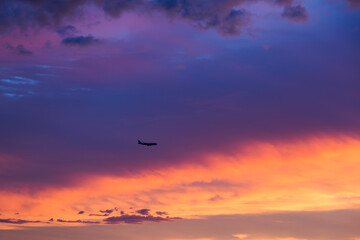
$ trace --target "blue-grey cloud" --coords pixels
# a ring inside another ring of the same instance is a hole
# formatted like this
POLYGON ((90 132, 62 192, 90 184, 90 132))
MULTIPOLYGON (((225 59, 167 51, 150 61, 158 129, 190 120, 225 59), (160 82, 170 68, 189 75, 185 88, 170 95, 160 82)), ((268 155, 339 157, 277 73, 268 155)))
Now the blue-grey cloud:
POLYGON ((69 46, 87 46, 92 44, 99 43, 99 40, 90 35, 88 36, 83 36, 71 37, 65 38, 62 40, 62 44, 69 46))
POLYGON ((31 79, 26 77, 16 76, 10 76, 12 77, 1 79, 0 78, 0 82, 7 83, 15 85, 34 85, 38 83, 38 81, 36 80, 31 79))

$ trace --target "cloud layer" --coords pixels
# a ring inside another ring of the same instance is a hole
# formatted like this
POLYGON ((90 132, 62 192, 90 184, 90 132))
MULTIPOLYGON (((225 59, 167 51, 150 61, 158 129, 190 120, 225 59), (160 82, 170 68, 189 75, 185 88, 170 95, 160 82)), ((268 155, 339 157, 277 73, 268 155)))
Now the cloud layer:
MULTIPOLYGON (((213 28, 224 35, 236 35, 240 33, 243 26, 246 26, 249 21, 249 13, 245 10, 238 7, 249 2, 245 0, 229 0, 223 1, 213 0, 209 1, 199 0, 191 1, 169 0, 151 0, 153 1, 137 0, 130 1, 124 0, 99 0, 93 1, 87 0, 65 1, 33 1, 19 0, 13 1, 7 0, 1 2, 0 9, 0 33, 6 33, 17 27, 23 30, 35 26, 39 27, 58 28, 65 20, 70 21, 86 14, 86 7, 95 5, 96 7, 101 9, 108 15, 114 18, 118 18, 122 13, 130 11, 159 11, 164 12, 170 16, 187 20, 197 27, 203 29, 208 29, 213 28)), ((299 10, 302 12, 306 11, 303 7, 297 6, 290 8, 292 1, 264 0, 264 2, 281 6, 286 6, 285 15, 291 20, 299 21, 299 10)), ((62 28, 57 29, 58 33, 63 34, 67 31, 73 31, 67 24, 68 29, 62 28)))

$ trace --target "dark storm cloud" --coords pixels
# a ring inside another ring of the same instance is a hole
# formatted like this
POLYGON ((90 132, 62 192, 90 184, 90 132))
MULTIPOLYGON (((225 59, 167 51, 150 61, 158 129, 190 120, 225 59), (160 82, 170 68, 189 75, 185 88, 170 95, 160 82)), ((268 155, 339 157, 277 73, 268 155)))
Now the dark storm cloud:
POLYGON ((177 220, 182 219, 177 217, 172 218, 168 217, 165 218, 157 216, 157 217, 150 215, 145 216, 137 215, 126 215, 128 214, 124 215, 111 217, 104 219, 104 222, 108 224, 128 223, 129 224, 138 224, 146 222, 160 222, 177 220))
POLYGON ((90 35, 88 36, 82 36, 72 37, 64 38, 61 43, 67 46, 87 46, 92 44, 99 43, 99 40, 94 38, 94 37, 90 35))
POLYGON ((283 11, 282 16, 283 17, 295 22, 304 22, 308 21, 309 15, 307 11, 304 7, 300 5, 295 5, 297 6, 286 6, 283 11))
POLYGON ((0 219, 0 223, 18 224, 34 223, 41 223, 41 221, 32 221, 28 220, 16 219, 0 219))

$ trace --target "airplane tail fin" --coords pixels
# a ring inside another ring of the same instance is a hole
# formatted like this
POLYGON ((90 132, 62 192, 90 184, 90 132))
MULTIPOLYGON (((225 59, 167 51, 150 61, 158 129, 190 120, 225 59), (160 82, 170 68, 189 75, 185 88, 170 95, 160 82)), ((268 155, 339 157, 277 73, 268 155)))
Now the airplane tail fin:
POLYGON ((142 144, 143 143, 139 140, 138 139, 138 144, 142 144))

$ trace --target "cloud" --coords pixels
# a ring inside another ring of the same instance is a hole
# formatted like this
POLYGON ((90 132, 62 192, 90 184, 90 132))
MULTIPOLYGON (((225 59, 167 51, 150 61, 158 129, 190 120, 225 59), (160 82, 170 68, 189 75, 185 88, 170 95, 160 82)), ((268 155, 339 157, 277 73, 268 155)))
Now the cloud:
POLYGON ((219 201, 225 199, 219 195, 217 195, 208 199, 209 201, 214 202, 219 201))
POLYGON ((104 220, 105 223, 110 224, 126 223, 131 224, 139 224, 145 222, 158 222, 171 221, 181 219, 181 218, 176 217, 172 218, 168 217, 164 218, 165 217, 155 217, 151 215, 144 216, 136 215, 127 215, 126 213, 126 215, 110 217, 105 219, 104 220))
POLYGON ((295 22, 307 22, 309 18, 309 15, 306 9, 300 5, 295 5, 297 6, 286 6, 283 11, 282 16, 283 17, 295 22))
POLYGON ((75 15, 79 7, 89 3, 91 1, 85 0, 60 1, 32 0, 4 0, 0 2, 0 32, 6 32, 10 30, 15 27, 18 27, 24 30, 31 26, 36 25, 40 27, 51 27, 59 25, 66 17, 75 15))
MULTIPOLYGON (((63 36, 73 36, 76 32, 76 28, 70 24, 59 28, 65 19, 70 19, 87 14, 83 7, 91 5, 101 9, 108 15, 114 18, 117 18, 127 11, 133 11, 144 10, 140 12, 162 11, 166 13, 170 16, 186 20, 196 27, 203 29, 215 29, 220 33, 224 35, 236 35, 241 33, 241 29, 248 24, 250 15, 246 10, 239 8, 243 3, 249 2, 245 0, 194 0, 190 1, 170 0, 96 0, 52 1, 38 0, 34 1, 26 0, 5 0, 0 3, 0 33, 8 32, 15 28, 21 28, 23 31, 30 27, 37 27, 58 28, 57 33, 63 36), (82 12, 82 14, 77 13, 82 12)), ((293 0, 262 0, 273 4, 283 6, 289 6, 293 0)), ((356 4, 356 0, 351 0, 352 5, 356 4)))
POLYGON ((82 211, 80 211, 79 210, 78 215, 84 214, 86 212, 82 211))
POLYGON ((233 236, 239 239, 248 239, 246 238, 250 235, 244 234, 233 234, 233 236))
MULTIPOLYGON (((321 240, 360 240, 360 231, 359 226, 360 214, 359 209, 350 209, 326 212, 324 211, 303 212, 299 211, 284 213, 271 213, 248 215, 231 215, 209 216, 205 219, 185 219, 181 221, 175 221, 170 224, 153 224, 149 226, 145 224, 140 224, 129 228, 129 225, 107 225, 105 231, 98 227, 93 225, 86 225, 80 228, 76 227, 56 227, 56 235, 58 239, 75 239, 70 236, 83 236, 85 231, 87 235, 87 240, 112 239, 121 239, 176 240, 204 239, 251 240, 321 240)), ((0 231, 0 239, 29 239, 29 236, 37 240, 49 240, 49 228, 29 228, 7 231, 0 231)))
POLYGON ((248 22, 248 16, 246 11, 244 10, 232 10, 229 14, 222 22, 222 23, 217 26, 218 31, 224 35, 236 35, 240 34, 241 30, 241 27, 247 24, 248 22))
POLYGON ((293 0, 275 0, 276 3, 283 6, 288 6, 292 4, 293 2, 293 0))
POLYGON ((97 2, 107 14, 113 17, 119 17, 124 11, 133 10, 134 10, 140 6, 144 6, 144 3, 147 1, 141 0, 97 0, 97 2))
POLYGON ((62 40, 62 44, 69 46, 87 46, 96 43, 100 42, 99 41, 99 40, 94 38, 94 37, 90 35, 88 36, 83 36, 71 37, 65 38, 62 40))
POLYGON ((7 218, 9 219, 0 219, 0 223, 18 224, 34 223, 41 223, 41 221, 33 221, 18 219, 13 219, 7 218))
MULTIPOLYGON (((113 17, 119 17, 122 12, 135 9, 140 6, 144 5, 145 0, 82 0, 60 1, 32 0, 4 0, 0 2, 0 33, 5 33, 17 28, 24 30, 26 30, 30 27, 32 28, 36 27, 57 28, 63 23, 66 18, 75 17, 85 10, 81 7, 92 5, 94 5, 100 8, 109 15, 113 17)), ((69 28, 64 33, 61 29, 59 33, 60 34, 66 33, 69 28)))
POLYGON ((21 44, 17 46, 16 49, 17 54, 22 55, 32 55, 33 53, 29 50, 25 48, 22 44, 21 44))
POLYGON ((168 213, 164 211, 156 211, 156 214, 159 215, 168 215, 168 213))
POLYGON ((357 8, 360 7, 360 0, 346 0, 349 6, 353 8, 357 8))
POLYGON ((6 46, 6 48, 14 53, 14 54, 24 56, 29 56, 34 55, 32 54, 34 53, 29 50, 25 48, 23 44, 20 44, 15 47, 13 46, 9 43, 7 43, 6 46))
POLYGON ((57 219, 57 222, 66 223, 77 223, 92 224, 98 224, 101 222, 97 221, 93 221, 79 220, 69 220, 57 219))
POLYGON ((149 215, 149 213, 150 209, 140 209, 142 210, 137 210, 136 213, 138 213, 142 215, 149 215))
POLYGON ((4 79, 0 79, 1 82, 17 85, 34 85, 38 83, 38 81, 32 79, 19 76, 14 76, 4 79))
POLYGON ((108 209, 104 210, 100 210, 101 213, 105 213, 110 214, 116 209, 108 209))
POLYGON ((56 31, 60 36, 65 37, 71 37, 75 35, 75 34, 79 32, 78 31, 74 26, 70 25, 66 25, 61 27, 56 31))
POLYGON ((240 0, 236 1, 206 1, 202 0, 188 1, 166 0, 157 0, 157 7, 160 9, 165 11, 173 17, 179 17, 191 21, 194 25, 196 27, 203 29, 215 28, 220 33, 224 35, 236 35, 241 32, 241 28, 249 23, 249 16, 245 9, 234 9, 239 4, 244 2, 240 0))
POLYGON ((115 208, 113 209, 99 210, 99 212, 103 213, 101 214, 96 214, 94 213, 88 215, 90 216, 108 216, 116 210, 117 212, 117 208, 115 208))
POLYGON ((107 213, 103 214, 89 214, 89 216, 109 216, 109 214, 107 213))
POLYGON ((17 98, 21 98, 25 96, 24 94, 10 93, 3 93, 3 96, 10 98, 15 98, 13 99, 17 98))

